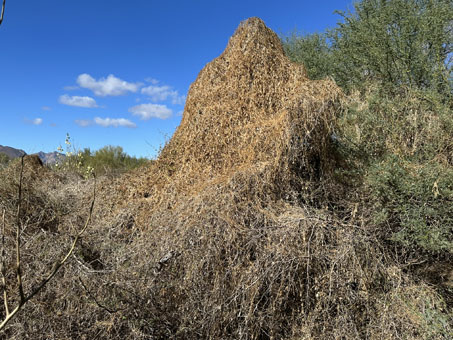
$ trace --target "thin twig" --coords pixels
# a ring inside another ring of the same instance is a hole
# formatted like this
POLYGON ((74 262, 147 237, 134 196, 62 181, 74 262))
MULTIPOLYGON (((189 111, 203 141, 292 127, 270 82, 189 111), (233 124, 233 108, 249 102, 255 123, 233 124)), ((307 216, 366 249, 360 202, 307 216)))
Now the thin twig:
POLYGON ((21 214, 22 188, 24 164, 24 160, 25 154, 21 158, 21 164, 19 182, 18 202, 17 204, 16 227, 16 275, 17 277, 20 300, 23 301, 25 297, 24 295, 22 279, 21 266, 20 254, 21 228, 21 220, 20 222, 21 214))
POLYGON ((309 298, 310 282, 310 273, 309 275, 310 267, 310 260, 311 256, 310 251, 310 246, 311 242, 314 232, 315 225, 313 225, 311 229, 311 233, 307 244, 307 255, 306 274, 306 283, 305 312, 307 315, 308 311, 309 298))
POLYGON ((4 17, 4 13, 6 0, 3 0, 2 9, 0 17, 0 26, 2 22, 4 17))
POLYGON ((100 303, 96 298, 86 286, 82 279, 79 276, 79 280, 84 289, 89 296, 95 303, 97 306, 107 311, 109 314, 113 314, 121 310, 124 310, 124 308, 122 309, 111 309, 100 303))
POLYGON ((2 285, 4 301, 5 311, 6 315, 10 314, 9 313, 9 310, 7 292, 6 272, 5 257, 5 226, 6 222, 5 221, 5 216, 6 210, 3 206, 2 223, 2 244, 1 263, 2 285))

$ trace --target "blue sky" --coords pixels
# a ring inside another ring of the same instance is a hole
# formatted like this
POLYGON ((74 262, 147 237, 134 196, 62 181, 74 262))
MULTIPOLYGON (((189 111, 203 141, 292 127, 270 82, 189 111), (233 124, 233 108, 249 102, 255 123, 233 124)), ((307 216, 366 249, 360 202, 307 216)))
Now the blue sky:
POLYGON ((352 0, 320 1, 239 1, 195 0, 191 1, 117 0, 27 0, 19 1, 7 0, 4 21, 0 29, 0 144, 23 149, 28 153, 55 151, 59 145, 63 145, 68 132, 76 147, 97 149, 105 145, 121 145, 127 153, 137 156, 155 157, 158 149, 172 134, 180 121, 188 88, 204 65, 221 53, 239 23, 249 17, 258 16, 277 33, 287 33, 295 29, 310 33, 334 26, 340 18, 332 12, 337 9, 344 10, 352 7, 352 0))

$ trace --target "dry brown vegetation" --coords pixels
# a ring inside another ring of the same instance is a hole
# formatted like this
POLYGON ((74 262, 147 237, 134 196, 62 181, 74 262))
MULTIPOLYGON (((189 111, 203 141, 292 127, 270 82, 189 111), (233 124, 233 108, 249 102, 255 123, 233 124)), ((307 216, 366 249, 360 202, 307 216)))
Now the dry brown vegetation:
MULTIPOLYGON (((42 339, 452 339, 451 302, 441 296, 439 289, 409 272, 410 262, 403 266, 396 261, 383 234, 369 223, 368 212, 355 207, 356 198, 334 176, 334 169, 345 166, 336 151, 331 136, 343 101, 340 89, 330 80, 312 81, 307 78, 303 67, 292 63, 285 56, 278 37, 255 17, 242 23, 230 40, 225 52, 205 67, 191 86, 181 125, 154 163, 114 179, 99 179, 100 192, 95 207, 93 226, 88 229, 71 259, 47 288, 28 303, 3 334, 5 338, 42 339)), ((92 182, 63 174, 56 174, 35 163, 25 172, 23 228, 23 270, 29 290, 69 243, 72 234, 82 226, 88 212, 92 182)), ((14 161, 1 175, 0 204, 7 209, 6 250, 11 249, 14 211, 18 174, 14 161)))

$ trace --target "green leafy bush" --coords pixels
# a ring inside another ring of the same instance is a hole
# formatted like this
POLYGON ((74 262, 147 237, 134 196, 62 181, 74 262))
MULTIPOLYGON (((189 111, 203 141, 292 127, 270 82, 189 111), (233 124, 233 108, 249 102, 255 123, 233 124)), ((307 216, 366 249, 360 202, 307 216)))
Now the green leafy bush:
POLYGON ((92 151, 88 148, 86 148, 82 151, 74 147, 74 146, 68 133, 65 140, 66 150, 61 147, 57 148, 59 152, 65 152, 65 156, 60 162, 56 164, 54 168, 66 172, 75 172, 87 178, 94 172, 99 175, 106 174, 117 174, 140 166, 145 164, 150 161, 144 157, 138 158, 129 155, 123 151, 122 147, 118 146, 105 146, 97 151, 92 151))
POLYGON ((369 189, 371 201, 373 202, 373 222, 389 232, 390 239, 397 242, 410 249, 428 251, 432 253, 447 252, 453 253, 453 168, 443 166, 438 163, 416 164, 402 160, 394 156, 390 156, 372 165, 365 179, 365 184, 369 189))
POLYGON ((453 253, 453 193, 453 102, 452 98, 453 2, 445 0, 364 0, 354 3, 354 12, 337 12, 343 19, 336 27, 324 33, 298 36, 294 34, 283 38, 286 53, 293 60, 304 64, 310 77, 314 79, 332 76, 347 94, 343 111, 338 119, 338 145, 347 168, 339 170, 341 181, 356 193, 350 197, 359 197, 360 202, 351 203, 363 205, 365 221, 371 228, 382 231, 381 235, 401 245, 415 257, 425 252, 438 253, 453 253))
POLYGON ((138 158, 129 155, 123 151, 122 147, 118 146, 111 146, 109 145, 93 152, 86 148, 82 153, 82 163, 85 168, 91 167, 98 174, 127 171, 148 163, 148 159, 142 157, 138 158))
POLYGON ((283 47, 284 45, 285 52, 290 59, 296 62, 304 64, 310 79, 322 79, 333 74, 334 73, 332 55, 329 45, 327 41, 327 37, 325 33, 317 33, 309 35, 304 35, 300 36, 295 32, 290 35, 285 37, 283 47))
POLYGON ((314 78, 330 75, 345 89, 364 89, 369 81, 376 82, 390 90, 403 86, 425 90, 434 90, 444 95, 450 95, 452 91, 452 72, 453 60, 451 56, 453 49, 453 3, 448 0, 362 0, 354 4, 354 12, 336 12, 344 19, 337 26, 325 33, 299 36, 293 34, 283 39, 287 55, 295 61, 305 64, 309 75, 314 78))

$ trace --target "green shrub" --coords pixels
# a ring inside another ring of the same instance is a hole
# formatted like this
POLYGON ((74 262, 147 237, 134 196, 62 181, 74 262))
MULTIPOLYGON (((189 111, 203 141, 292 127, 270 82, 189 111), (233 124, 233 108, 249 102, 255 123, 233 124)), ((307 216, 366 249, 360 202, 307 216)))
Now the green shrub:
POLYGON ((299 36, 295 31, 294 33, 283 38, 284 41, 283 46, 288 57, 292 60, 299 63, 304 64, 308 75, 310 79, 322 79, 333 74, 333 65, 332 54, 327 39, 326 34, 322 33, 317 33, 309 35, 303 35, 299 36))
POLYGON ((82 151, 74 147, 74 146, 68 133, 65 140, 66 150, 61 147, 57 148, 59 152, 65 152, 65 157, 53 167, 56 169, 67 172, 74 172, 87 178, 94 172, 99 175, 106 174, 117 174, 146 164, 149 160, 143 157, 139 158, 129 155, 123 151, 122 147, 118 146, 106 146, 96 151, 92 151, 88 148, 86 148, 82 151))
POLYGON ((402 86, 424 90, 429 89, 448 96, 452 94, 453 34, 452 26, 453 18, 453 3, 447 0, 363 0, 354 4, 354 12, 336 12, 344 19, 336 27, 322 34, 305 35, 298 37, 294 34, 283 39, 288 56, 293 60, 305 64, 309 75, 315 78, 331 75, 344 89, 364 89, 370 80, 392 91, 402 86))
POLYGON ((122 147, 118 146, 112 146, 108 145, 96 151, 92 152, 88 149, 85 149, 82 153, 82 163, 84 167, 91 167, 98 174, 127 171, 136 168, 149 162, 149 160, 142 157, 138 158, 129 155, 123 151, 122 147))
POLYGON ((453 253, 453 112, 436 92, 414 90, 401 88, 399 92, 391 96, 378 86, 369 86, 367 94, 351 96, 339 121, 339 133, 344 152, 343 156, 353 168, 348 170, 350 177, 344 176, 351 187, 355 182, 355 189, 366 207, 369 224, 382 231, 384 237, 397 243, 416 256, 427 251, 433 253, 453 253))
POLYGON ((340 152, 347 169, 339 169, 341 181, 355 192, 355 197, 360 197, 365 211, 366 223, 377 230, 381 230, 384 237, 402 246, 415 256, 425 252, 438 253, 453 253, 453 107, 452 102, 453 2, 445 0, 364 0, 354 3, 354 12, 337 12, 343 19, 336 27, 322 34, 302 35, 293 34, 283 38, 284 49, 290 58, 305 65, 309 77, 316 79, 332 76, 348 95, 343 111, 338 120, 338 132, 340 152))
POLYGON ((410 250, 421 250, 433 253, 446 252, 453 253, 453 168, 444 166, 438 163, 419 164, 402 160, 394 156, 389 156, 382 160, 371 165, 365 179, 365 184, 369 190, 371 200, 373 204, 372 215, 374 223, 389 231, 390 239, 401 244, 410 250))

